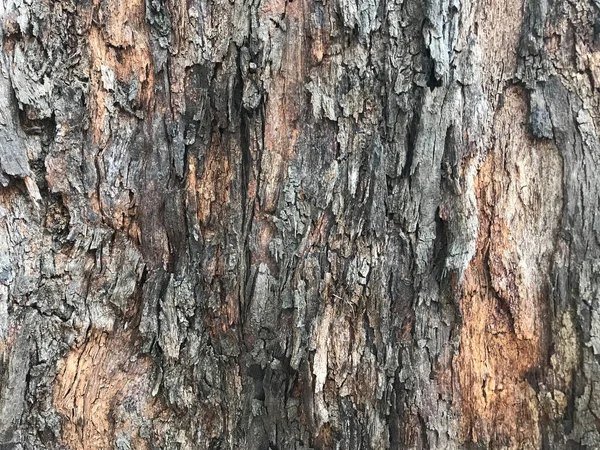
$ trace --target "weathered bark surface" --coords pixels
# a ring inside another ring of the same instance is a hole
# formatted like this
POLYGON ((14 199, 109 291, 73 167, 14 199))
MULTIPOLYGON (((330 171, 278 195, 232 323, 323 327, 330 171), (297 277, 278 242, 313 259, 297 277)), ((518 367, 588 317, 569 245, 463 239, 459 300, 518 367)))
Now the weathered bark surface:
POLYGON ((600 449, 600 55, 600 4, 586 0, 289 0, 3 0, 0 4, 2 39, 0 90, 0 449, 600 449))

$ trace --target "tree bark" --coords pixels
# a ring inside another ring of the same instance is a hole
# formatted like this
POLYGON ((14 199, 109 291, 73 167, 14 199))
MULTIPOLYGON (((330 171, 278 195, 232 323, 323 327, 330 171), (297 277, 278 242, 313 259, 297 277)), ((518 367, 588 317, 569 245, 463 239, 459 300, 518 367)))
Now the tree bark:
POLYGON ((586 0, 292 0, 3 0, 0 4, 2 35, 0 90, 0 449, 600 449, 600 4, 586 0))

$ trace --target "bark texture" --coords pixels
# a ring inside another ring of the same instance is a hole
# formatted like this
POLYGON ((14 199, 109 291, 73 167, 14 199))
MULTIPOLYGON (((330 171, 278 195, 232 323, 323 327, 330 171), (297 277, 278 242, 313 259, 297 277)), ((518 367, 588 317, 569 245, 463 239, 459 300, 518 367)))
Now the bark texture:
POLYGON ((600 24, 600 3, 588 0, 0 0, 0 449, 114 449, 295 449, 600 449, 600 24))

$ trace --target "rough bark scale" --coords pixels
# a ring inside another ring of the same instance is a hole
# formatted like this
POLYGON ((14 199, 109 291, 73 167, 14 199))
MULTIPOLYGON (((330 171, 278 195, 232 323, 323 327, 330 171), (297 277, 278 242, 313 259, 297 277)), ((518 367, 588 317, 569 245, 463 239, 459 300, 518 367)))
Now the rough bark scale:
POLYGON ((0 101, 0 447, 8 449, 505 449, 600 449, 600 139, 600 7, 594 0, 537 0, 385 0, 144 0, 4 0, 0 5, 2 33, 0 101))

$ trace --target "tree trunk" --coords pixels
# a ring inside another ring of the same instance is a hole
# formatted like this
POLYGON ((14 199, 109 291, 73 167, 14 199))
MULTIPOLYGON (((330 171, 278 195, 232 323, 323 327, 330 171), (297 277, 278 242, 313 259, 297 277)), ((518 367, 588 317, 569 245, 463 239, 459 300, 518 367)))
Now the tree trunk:
POLYGON ((357 449, 599 449, 600 437, 600 137, 600 4, 587 0, 363 0, 1 0, 2 39, 0 89, 0 449, 357 449))

